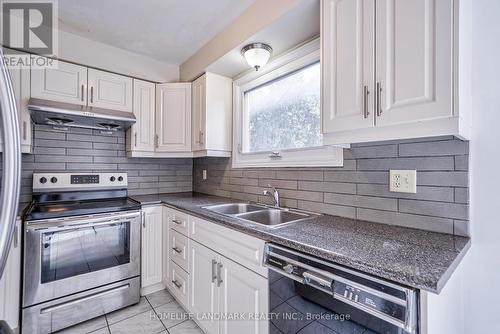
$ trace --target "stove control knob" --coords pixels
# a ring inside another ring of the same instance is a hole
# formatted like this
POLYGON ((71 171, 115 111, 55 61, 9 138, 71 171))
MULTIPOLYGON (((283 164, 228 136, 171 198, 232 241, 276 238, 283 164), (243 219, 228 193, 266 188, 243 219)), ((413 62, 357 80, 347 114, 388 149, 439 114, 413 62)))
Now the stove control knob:
POLYGON ((115 176, 111 176, 110 179, 111 182, 114 182, 116 180, 115 176))
POLYGON ((291 274, 292 274, 294 270, 294 266, 292 264, 288 264, 284 266, 283 269, 286 273, 291 274))
POLYGON ((42 184, 45 184, 47 182, 47 178, 45 177, 41 177, 43 178, 40 178, 39 182, 42 184))
POLYGON ((118 179, 118 181, 121 181, 119 182, 123 181, 123 177, 121 176, 119 176, 118 179))
POLYGON ((51 183, 55 183, 59 180, 55 177, 52 177, 51 179, 51 183))

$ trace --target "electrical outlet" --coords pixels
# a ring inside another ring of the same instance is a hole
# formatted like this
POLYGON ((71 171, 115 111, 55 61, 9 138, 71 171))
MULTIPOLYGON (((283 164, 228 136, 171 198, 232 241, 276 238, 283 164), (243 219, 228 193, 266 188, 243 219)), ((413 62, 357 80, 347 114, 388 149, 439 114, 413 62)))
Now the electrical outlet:
POLYGON ((416 184, 416 170, 390 170, 390 183, 389 187, 390 192, 417 193, 416 184))
POLYGON ((202 173, 203 180, 206 180, 207 178, 207 170, 203 170, 202 173))

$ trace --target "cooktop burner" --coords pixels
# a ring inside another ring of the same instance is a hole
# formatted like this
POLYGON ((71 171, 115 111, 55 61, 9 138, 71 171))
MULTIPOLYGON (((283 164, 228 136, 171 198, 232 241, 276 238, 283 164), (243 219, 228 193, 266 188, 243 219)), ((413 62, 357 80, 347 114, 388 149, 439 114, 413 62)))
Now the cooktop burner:
POLYGON ((33 177, 33 200, 24 217, 26 221, 43 220, 58 218, 118 212, 136 210, 140 210, 140 203, 127 197, 127 173, 45 173, 41 174, 35 173, 33 177))

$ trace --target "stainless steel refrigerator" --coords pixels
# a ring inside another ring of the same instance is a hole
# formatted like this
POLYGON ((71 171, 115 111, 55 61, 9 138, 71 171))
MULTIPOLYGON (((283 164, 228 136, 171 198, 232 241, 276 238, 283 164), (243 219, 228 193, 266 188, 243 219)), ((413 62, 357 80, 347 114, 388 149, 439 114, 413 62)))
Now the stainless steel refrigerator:
MULTIPOLYGON (((0 199, 0 279, 3 275, 10 247, 12 241, 18 208, 20 187, 21 169, 21 151, 18 114, 11 79, 7 68, 4 61, 4 57, 2 49, 0 48, 0 127, 2 142, 2 159, 0 199)), ((0 318, 0 334, 13 332, 4 321, 0 318)))

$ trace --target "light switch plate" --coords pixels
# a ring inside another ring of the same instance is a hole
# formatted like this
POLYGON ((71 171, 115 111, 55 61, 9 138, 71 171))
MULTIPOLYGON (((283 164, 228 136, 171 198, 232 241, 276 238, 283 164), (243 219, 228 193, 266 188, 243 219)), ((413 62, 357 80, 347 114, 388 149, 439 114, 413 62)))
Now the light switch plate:
POLYGON ((417 192, 416 183, 416 170, 390 170, 390 181, 389 187, 390 192, 415 193, 417 192))
POLYGON ((203 170, 202 173, 203 180, 206 180, 207 178, 207 170, 203 170))

